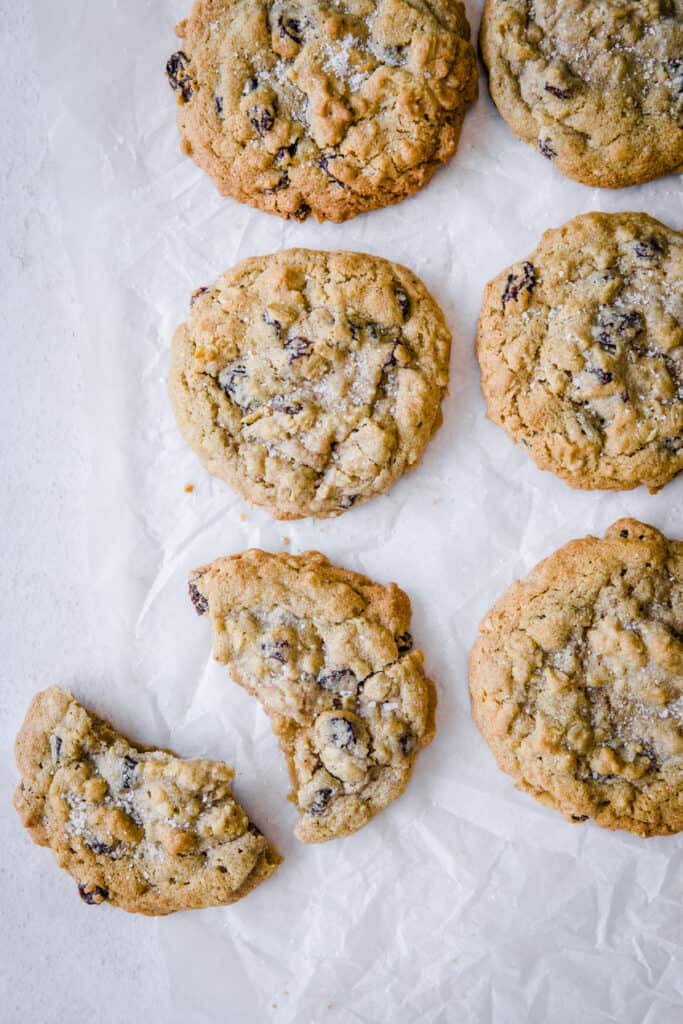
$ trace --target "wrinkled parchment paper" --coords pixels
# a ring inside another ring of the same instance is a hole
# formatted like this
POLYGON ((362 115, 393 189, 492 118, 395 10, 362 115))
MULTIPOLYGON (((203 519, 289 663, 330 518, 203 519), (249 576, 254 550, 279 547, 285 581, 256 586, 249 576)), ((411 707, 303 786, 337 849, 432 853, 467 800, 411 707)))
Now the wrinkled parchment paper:
MULTIPOLYGON (((670 178, 636 189, 604 194, 570 182, 510 134, 488 98, 483 77, 479 102, 468 115, 457 158, 416 198, 340 225, 290 224, 218 196, 209 180, 179 151, 174 99, 163 74, 165 59, 176 47, 172 25, 186 13, 184 0, 40 3, 38 26, 44 103, 50 108, 49 166, 78 289, 92 469, 89 493, 91 588, 109 679, 85 681, 77 692, 139 740, 169 745, 184 755, 224 758, 236 767, 236 793, 287 859, 275 877, 236 907, 181 914, 148 923, 148 943, 161 945, 167 963, 172 1021, 390 1022, 600 1022, 678 1024, 683 1018, 683 837, 647 841, 569 823, 516 790, 499 771, 468 715, 466 658, 482 615, 508 584, 569 538, 603 530, 620 515, 635 515, 683 538, 683 478, 656 495, 577 493, 539 469, 485 418, 472 343, 482 287, 500 268, 531 251, 542 231, 588 209, 642 209, 683 228, 681 179, 670 178), (328 523, 278 524, 205 473, 179 436, 166 394, 167 351, 174 325, 186 316, 190 293, 241 258, 292 245, 368 251, 406 263, 422 277, 444 308, 455 338, 444 425, 419 466, 387 495, 328 523), (421 755, 407 794, 355 836, 313 848, 297 843, 284 764, 263 711, 211 660, 209 626, 196 617, 185 593, 189 569, 254 544, 276 551, 288 541, 291 552, 317 548, 341 564, 406 588, 414 604, 414 634, 439 689, 438 733, 432 746, 421 755)), ((469 2, 469 15, 476 30, 481 3, 469 2)))

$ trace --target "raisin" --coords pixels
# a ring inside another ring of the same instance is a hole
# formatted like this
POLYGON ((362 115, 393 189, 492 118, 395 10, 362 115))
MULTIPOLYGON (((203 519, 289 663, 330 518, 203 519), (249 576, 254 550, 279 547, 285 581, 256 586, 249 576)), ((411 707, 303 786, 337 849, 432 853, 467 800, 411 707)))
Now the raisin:
POLYGON ((663 443, 665 448, 671 452, 676 453, 683 449, 683 436, 679 436, 669 437, 665 438, 663 443))
POLYGON ((396 67, 400 67, 406 63, 405 52, 407 46, 399 44, 397 45, 389 45, 383 47, 383 63, 389 66, 396 67))
POLYGON ((600 368, 590 368, 589 372, 597 377, 600 383, 604 385, 609 384, 613 379, 613 374, 609 371, 604 370, 600 368))
POLYGON ((250 109, 248 114, 251 125, 259 136, 263 137, 272 130, 275 122, 275 111, 265 107, 258 106, 250 109))
POLYGON ((123 759, 122 774, 122 789, 130 789, 135 781, 136 775, 136 770, 138 763, 134 758, 126 754, 123 759))
POLYGON ((83 883, 79 883, 78 887, 79 895, 84 902, 89 905, 97 905, 107 900, 109 896, 108 889, 98 886, 88 886, 83 883))
POLYGON ((413 750, 415 743, 414 737, 409 733, 404 733, 399 740, 399 745, 402 753, 406 756, 413 750))
POLYGON ((335 158, 325 155, 320 156, 316 162, 317 166, 321 168, 329 179, 335 184, 343 188, 346 187, 344 183, 332 174, 332 173, 329 169, 329 164, 330 160, 335 158))
POLYGON ((273 194, 289 186, 290 182, 289 175, 286 169, 281 173, 280 177, 274 186, 264 189, 264 194, 273 194))
POLYGON ((281 36, 289 38, 299 45, 303 41, 303 33, 300 21, 294 18, 289 18, 279 15, 277 22, 281 36))
POLYGON ((409 631, 396 636, 396 643, 399 653, 402 654, 411 650, 413 646, 413 638, 409 631))
POLYGON ((622 400, 623 403, 628 403, 630 397, 628 391, 623 391, 620 396, 622 400))
POLYGON ((678 642, 683 644, 683 631, 680 630, 670 625, 667 626, 669 632, 678 642))
POLYGON ((298 403, 290 403, 284 396, 278 395, 270 399, 270 404, 274 411, 283 413, 291 416, 296 415, 302 411, 302 405, 298 403))
POLYGON ((178 51, 171 56, 167 62, 166 67, 166 73, 170 83, 175 92, 180 90, 183 102, 189 102, 194 92, 194 80, 187 70, 190 63, 188 56, 182 51, 178 51))
POLYGON ((272 317, 267 310, 263 314, 263 320, 268 326, 272 327, 274 331, 277 338, 279 338, 281 334, 281 324, 276 318, 272 317))
POLYGON ((584 814, 580 815, 571 815, 573 821, 579 822, 583 822, 587 820, 589 816, 584 814))
POLYGON ((330 691, 335 691, 341 688, 339 685, 343 680, 348 679, 354 683, 356 682, 355 674, 349 669, 335 669, 321 675, 317 679, 317 684, 324 689, 330 691))
POLYGON ((643 331, 644 323, 642 315, 635 310, 627 313, 617 312, 612 309, 605 309, 600 311, 597 324, 598 329, 596 339, 599 345, 606 351, 613 354, 617 352, 617 344, 620 339, 630 343, 643 331))
POLYGON ((335 717, 328 719, 327 723, 329 743, 337 749, 349 749, 355 746, 357 739, 353 726, 349 720, 343 717, 335 717))
POLYGON ((628 529, 622 529, 620 532, 620 537, 625 539, 629 537, 629 533, 628 529))
POLYGON ((323 787, 316 793, 313 801, 307 809, 308 813, 314 816, 319 816, 324 812, 328 805, 333 794, 333 790, 329 787, 323 787))
POLYGON ((259 83, 258 78, 254 76, 246 80, 242 90, 242 95, 245 96, 256 90, 259 83))
POLYGON ((528 262, 524 262, 522 266, 523 270, 523 275, 512 273, 508 275, 505 289, 502 298, 503 309, 505 309, 506 304, 511 301, 516 301, 521 292, 526 291, 530 294, 532 293, 536 283, 536 277, 534 268, 532 264, 528 262))
POLYGON ((92 841, 86 841, 86 844, 93 853, 101 855, 109 855, 114 851, 115 847, 97 839, 93 839, 92 841))
POLYGON ((560 99, 565 100, 570 99, 570 94, 569 90, 562 89, 555 86, 549 84, 545 84, 545 91, 554 96, 560 99))
POLYGON ((395 295, 402 314, 403 321, 405 322, 411 317, 411 305, 410 298, 404 290, 400 288, 395 290, 395 295))
POLYGON ((554 159, 558 154, 548 139, 539 140, 539 150, 543 156, 550 160, 554 159))
POLYGON ((208 609, 208 600, 199 590, 194 582, 189 582, 188 587, 190 598, 198 615, 202 615, 206 613, 208 609))
POLYGON ((358 495, 348 495, 342 497, 339 502, 339 507, 346 510, 351 508, 354 505, 358 498, 358 495))
POLYGON ((241 408, 246 408, 249 403, 247 396, 243 392, 243 385, 247 376, 246 368, 243 365, 239 364, 231 368, 225 368, 218 374, 218 384, 228 398, 241 408))
POLYGON ((654 260, 664 253, 664 249, 658 240, 654 236, 648 239, 637 241, 634 246, 635 255, 640 259, 649 260, 654 260))
POLYGON ((287 641, 273 640, 261 642, 261 650, 265 657, 276 661, 284 665, 288 659, 289 644, 287 641))
POLYGON ((203 286, 193 291, 190 302, 190 307, 194 306, 195 303, 199 297, 205 294, 209 291, 208 287, 203 286))
POLYGON ((609 333, 602 331, 597 336, 598 344, 606 351, 613 354, 616 353, 617 348, 615 342, 611 340, 609 333))
POLYGON ((59 762, 62 745, 62 740, 60 736, 53 735, 50 739, 51 751, 53 758, 56 762, 59 762))
POLYGON ((397 362, 395 355, 396 350, 398 346, 398 341, 391 346, 383 364, 383 369, 389 368, 395 366, 397 362))
POLYGON ((683 97, 683 60, 679 59, 675 59, 667 62, 666 66, 671 78, 674 95, 678 97, 683 97))
POLYGON ((683 386, 683 380, 681 375, 683 370, 678 360, 669 356, 664 356, 664 361, 668 372, 672 380, 676 385, 679 394, 678 398, 683 397, 681 393, 683 386))
POLYGON ((302 336, 295 336, 287 340, 284 347, 288 351, 289 355, 288 361, 290 365, 296 360, 306 356, 313 344, 312 341, 302 336))
POLYGON ((296 140, 288 146, 280 147, 274 157, 274 161, 279 163, 287 156, 293 158, 297 152, 298 144, 298 140, 296 140))
POLYGON ((309 215, 311 211, 311 207, 306 203, 302 203, 297 210, 292 212, 287 215, 287 219, 293 219, 299 221, 304 221, 309 215))

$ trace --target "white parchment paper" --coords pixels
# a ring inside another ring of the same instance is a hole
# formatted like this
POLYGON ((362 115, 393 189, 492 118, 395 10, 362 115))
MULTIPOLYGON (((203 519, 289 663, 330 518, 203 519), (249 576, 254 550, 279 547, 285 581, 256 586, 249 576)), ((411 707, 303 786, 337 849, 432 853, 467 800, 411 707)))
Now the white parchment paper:
MULTIPOLYGON (((539 1022, 679 1023, 683 1018, 683 838, 642 840, 569 823, 516 790, 499 771, 469 717, 465 661, 481 616, 511 581, 571 537, 602 531, 619 515, 635 515, 683 538, 683 478, 653 497, 643 490, 622 494, 576 493, 540 470, 485 418, 472 346, 483 284, 504 266, 531 251, 543 230, 589 209, 643 209, 681 229, 683 209, 680 177, 610 194, 571 183, 509 133, 480 82, 480 99, 467 118, 458 155, 420 195, 342 225, 290 224, 219 197, 208 179, 179 151, 174 98, 164 78, 165 59, 177 48, 173 29, 190 0, 67 0, 62 4, 35 1, 43 102, 50 109, 49 173, 62 214, 64 239, 77 282, 81 327, 76 341, 85 370, 91 473, 88 501, 91 594, 106 678, 65 679, 81 696, 142 742, 170 745, 183 755, 224 758, 236 767, 236 793, 287 859, 275 877, 234 908, 187 913, 145 923, 145 943, 161 944, 168 967, 169 992, 160 994, 161 1020, 191 1022, 539 1022), (418 468, 387 495, 327 523, 278 524, 207 476, 179 436, 166 394, 167 351, 173 327, 186 316, 190 294, 239 259, 293 245, 364 250, 406 263, 422 277, 443 306, 454 335, 450 396, 445 404, 445 422, 418 468), (209 626, 196 617, 185 592, 189 569, 251 545, 277 550, 287 542, 294 553, 316 547, 342 565, 403 586, 414 603, 413 633, 439 689, 438 731, 404 796, 354 837, 314 848, 296 842, 285 767, 263 711, 211 660, 209 626)), ((467 7, 476 32, 481 3, 467 7)))

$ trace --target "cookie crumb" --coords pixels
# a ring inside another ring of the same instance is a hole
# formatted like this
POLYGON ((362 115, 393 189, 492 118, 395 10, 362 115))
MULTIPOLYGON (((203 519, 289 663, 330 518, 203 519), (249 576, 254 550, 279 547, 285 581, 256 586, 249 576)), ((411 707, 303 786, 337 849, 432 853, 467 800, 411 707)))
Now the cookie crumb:
POLYGON ((194 491, 194 485, 189 483, 185 485, 184 489, 185 493, 193 493, 194 491))

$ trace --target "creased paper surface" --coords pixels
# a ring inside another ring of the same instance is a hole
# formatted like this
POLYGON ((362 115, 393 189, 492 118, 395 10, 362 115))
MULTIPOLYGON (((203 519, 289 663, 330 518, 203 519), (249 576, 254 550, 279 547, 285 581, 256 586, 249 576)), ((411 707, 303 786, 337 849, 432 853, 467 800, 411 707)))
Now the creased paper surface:
MULTIPOLYGON (((415 198, 338 226, 288 223, 219 197, 208 179, 179 151, 174 98, 164 77, 165 59, 177 48, 172 25, 188 12, 181 0, 125 0, 45 5, 36 1, 44 99, 51 116, 49 172, 63 216, 64 241, 75 271, 82 322, 78 339, 85 372, 92 469, 89 496, 91 585, 109 681, 87 680, 77 694, 142 742, 171 745, 180 755, 224 758, 236 768, 235 793, 287 859, 275 877, 237 906, 149 921, 149 943, 160 943, 168 965, 169 992, 160 994, 168 1021, 395 1022, 600 1022, 678 1024, 683 1020, 683 838, 643 840, 571 824, 521 793, 500 773, 469 717, 465 661, 480 619, 506 586, 566 540, 603 529, 621 515, 637 516, 683 539, 683 478, 652 497, 643 490, 619 494, 577 493, 536 467, 484 414, 472 342, 484 283, 503 267, 533 250, 543 230, 588 210, 644 210, 681 229, 683 208, 680 178, 670 177, 636 189, 602 193, 571 182, 511 135, 488 98, 484 77, 455 159, 415 198), (421 276, 442 305, 454 335, 450 395, 444 405, 445 421, 418 468, 383 497, 325 523, 278 524, 205 473, 178 433, 166 394, 167 353, 172 330, 186 316, 190 293, 242 258, 294 245, 367 251, 405 263, 421 276), (264 713, 211 659, 209 625, 196 617, 185 591, 189 569, 252 545, 278 551, 288 539, 291 552, 317 548, 340 564, 407 589, 414 605, 413 633, 440 692, 436 740, 420 757, 407 793, 355 836, 314 848, 296 842, 285 767, 264 713)), ((476 31, 481 3, 467 4, 476 31)))

